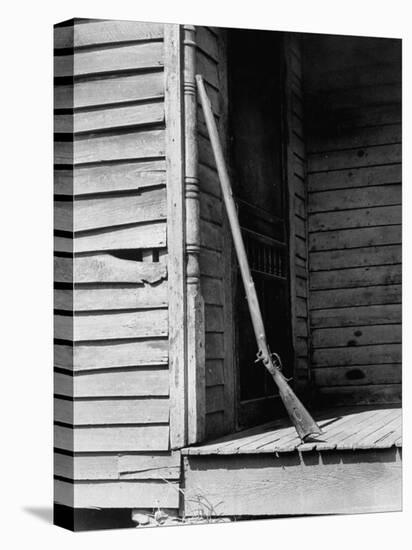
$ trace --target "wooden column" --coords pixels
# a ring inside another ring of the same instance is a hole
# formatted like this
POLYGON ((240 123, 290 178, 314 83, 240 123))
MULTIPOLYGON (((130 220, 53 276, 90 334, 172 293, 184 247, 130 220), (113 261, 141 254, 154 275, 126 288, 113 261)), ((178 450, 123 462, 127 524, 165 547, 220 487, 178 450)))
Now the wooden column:
POLYGON ((180 25, 166 24, 164 33, 165 51, 165 83, 166 159, 167 187, 167 208, 168 288, 169 330, 170 416, 170 445, 173 450, 185 445, 187 441, 186 364, 185 321, 186 314, 185 293, 185 274, 184 251, 185 234, 184 207, 184 169, 183 162, 184 154, 183 133, 182 74, 181 29, 180 25))
POLYGON ((185 198, 186 220, 186 284, 187 308, 186 325, 187 357, 188 445, 201 440, 204 436, 205 414, 205 352, 204 305, 200 285, 200 267, 199 263, 200 249, 200 192, 199 179, 197 174, 198 162, 197 139, 197 108, 195 75, 196 67, 196 55, 195 26, 184 25, 184 85, 185 141, 185 198))

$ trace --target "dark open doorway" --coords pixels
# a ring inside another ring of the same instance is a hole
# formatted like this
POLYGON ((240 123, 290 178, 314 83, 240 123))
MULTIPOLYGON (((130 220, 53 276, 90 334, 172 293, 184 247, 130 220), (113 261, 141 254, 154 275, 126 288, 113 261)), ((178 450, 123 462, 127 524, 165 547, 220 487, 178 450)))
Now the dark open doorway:
MULTIPOLYGON (((233 29, 229 31, 228 42, 229 110, 230 156, 233 183, 242 230, 265 324, 270 349, 279 353, 284 363, 286 376, 291 375, 292 356, 288 264, 287 196, 283 165, 282 126, 282 100, 283 94, 282 63, 282 33, 233 29)), ((255 363, 257 349, 243 286, 239 272, 235 292, 235 317, 238 411, 238 427, 252 426, 274 418, 277 391, 271 377, 262 366, 255 363)))

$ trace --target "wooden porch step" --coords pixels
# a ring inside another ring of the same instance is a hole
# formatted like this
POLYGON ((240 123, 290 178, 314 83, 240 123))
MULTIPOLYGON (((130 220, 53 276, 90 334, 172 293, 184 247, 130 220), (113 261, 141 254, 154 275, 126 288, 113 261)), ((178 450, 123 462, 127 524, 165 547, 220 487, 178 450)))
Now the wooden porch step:
POLYGON ((365 408, 334 409, 315 416, 324 433, 316 439, 302 444, 297 438, 293 427, 285 420, 281 420, 225 437, 205 445, 183 449, 184 477, 184 503, 186 516, 197 515, 199 508, 205 507, 204 513, 211 516, 237 516, 242 517, 354 513, 386 511, 396 511, 401 509, 401 408, 365 408))

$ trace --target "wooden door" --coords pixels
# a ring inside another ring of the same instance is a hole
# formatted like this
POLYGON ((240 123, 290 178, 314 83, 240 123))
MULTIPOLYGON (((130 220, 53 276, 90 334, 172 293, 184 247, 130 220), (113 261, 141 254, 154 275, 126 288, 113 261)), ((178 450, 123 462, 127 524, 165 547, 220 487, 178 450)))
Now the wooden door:
MULTIPOLYGON (((281 33, 266 31, 232 30, 229 34, 228 67, 229 81, 229 119, 231 170, 238 210, 250 264, 264 320, 269 345, 272 351, 279 353, 284 362, 286 376, 291 362, 291 341, 287 235, 287 199, 283 174, 282 149, 282 120, 281 33)), ((239 272, 235 293, 235 322, 238 390, 238 427, 254 425, 273 418, 278 398, 274 382, 261 363, 255 364, 257 348, 243 286, 239 272)))

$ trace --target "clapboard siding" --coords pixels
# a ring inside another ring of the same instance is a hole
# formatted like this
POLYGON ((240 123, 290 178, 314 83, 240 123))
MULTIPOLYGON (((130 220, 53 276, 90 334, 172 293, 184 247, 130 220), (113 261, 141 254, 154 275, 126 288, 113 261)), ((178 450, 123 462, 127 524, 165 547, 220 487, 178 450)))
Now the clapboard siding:
POLYGON ((305 43, 305 98, 307 114, 309 262, 313 376, 321 398, 325 403, 342 404, 399 402, 401 397, 401 204, 402 200, 401 179, 402 130, 401 123, 401 71, 400 42, 395 40, 320 37, 305 43), (337 68, 331 60, 337 55, 346 66, 337 68))
POLYGON ((55 502, 78 507, 178 507, 178 492, 164 481, 179 479, 180 465, 178 456, 170 451, 170 404, 168 278, 166 159, 168 138, 165 113, 165 60, 164 25, 132 22, 74 20, 71 25, 55 28, 55 384, 55 502))
POLYGON ((307 251, 308 247, 307 226, 308 205, 307 196, 306 163, 306 152, 303 101, 301 44, 299 38, 293 34, 285 36, 286 82, 286 135, 287 172, 289 199, 289 220, 290 284, 294 351, 295 355, 294 382, 296 390, 303 393, 307 390, 310 375, 309 364, 309 342, 308 338, 309 330, 308 301, 308 270, 307 251))
MULTIPOLYGON (((205 303, 205 337, 206 423, 205 427, 206 437, 214 437, 226 432, 232 427, 233 406, 231 374, 233 355, 229 350, 231 345, 231 263, 229 250, 230 244, 230 236, 225 222, 224 211, 216 166, 200 103, 197 109, 198 153, 198 175, 200 183, 200 256, 201 290, 205 303), (220 417, 220 422, 215 422, 216 415, 220 417)), ((215 33, 209 27, 196 27, 196 71, 203 76, 225 147, 225 120, 227 116, 225 40, 224 30, 219 30, 215 33)))

